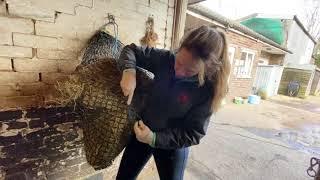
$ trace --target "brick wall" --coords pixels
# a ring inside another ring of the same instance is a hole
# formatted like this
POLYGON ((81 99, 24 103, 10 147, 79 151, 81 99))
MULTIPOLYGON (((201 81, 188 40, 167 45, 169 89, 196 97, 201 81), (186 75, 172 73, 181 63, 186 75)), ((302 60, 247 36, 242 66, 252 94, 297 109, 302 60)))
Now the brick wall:
POLYGON ((48 93, 47 89, 53 89, 53 84, 57 79, 62 78, 74 70, 79 61, 79 53, 85 45, 87 40, 102 26, 107 22, 107 13, 113 14, 119 27, 119 38, 125 45, 133 42, 138 43, 140 38, 144 35, 145 29, 145 22, 150 15, 153 15, 155 22, 155 30, 159 36, 159 48, 170 48, 172 34, 174 7, 174 0, 73 0, 59 0, 55 1, 45 0, 0 0, 0 101, 0 109, 45 105, 52 97, 53 93, 48 93))
POLYGON ((249 78, 238 78, 234 75, 233 71, 235 60, 233 60, 233 62, 229 86, 230 86, 230 90, 229 92, 228 99, 232 99, 236 96, 246 97, 251 94, 252 90, 253 81, 255 76, 259 58, 260 57, 262 44, 248 37, 229 31, 227 32, 226 32, 228 40, 230 45, 237 48, 236 49, 234 59, 240 59, 241 53, 241 48, 246 48, 255 51, 255 57, 251 72, 251 77, 249 78))
POLYGON ((310 91, 311 82, 310 84, 311 79, 312 71, 308 70, 297 69, 293 68, 284 68, 278 92, 279 94, 283 94, 287 95, 287 87, 290 81, 298 81, 300 84, 300 88, 297 96, 300 97, 305 97, 309 95, 310 91))
MULTIPOLYGON (((39 179, 47 179, 51 180, 62 179, 78 179, 85 177, 101 174, 107 180, 115 179, 120 159, 120 156, 116 159, 113 166, 102 171, 96 171, 86 162, 83 141, 82 142, 83 133, 79 121, 79 117, 73 112, 73 108, 35 108, 31 109, 0 112, 0 179, 18 180, 39 179)), ((151 173, 155 168, 151 161, 140 176, 144 177, 151 173)))
POLYGON ((269 65, 283 65, 285 55, 280 55, 274 54, 272 55, 271 56, 269 61, 269 65))
MULTIPOLYGON (((159 48, 170 48, 172 32, 174 5, 174 0, 58 0, 54 1, 46 0, 0 0, 0 179, 78 179, 92 174, 101 173, 105 179, 114 179, 119 163, 120 156, 111 168, 100 172, 95 172, 86 162, 83 147, 81 125, 76 114, 70 108, 41 108, 35 107, 30 110, 31 106, 44 105, 54 97, 53 85, 56 80, 66 77, 76 66, 79 62, 79 53, 93 33, 107 22, 106 18, 108 13, 115 15, 116 21, 119 26, 119 38, 124 44, 139 43, 139 39, 144 35, 145 27, 145 22, 149 15, 154 15, 155 29, 159 36, 159 48)), ((156 167, 149 165, 148 169, 154 170, 156 167)), ((145 175, 151 171, 144 171, 145 175)))
POLYGON ((272 54, 268 53, 264 51, 261 51, 260 58, 264 58, 264 59, 268 60, 268 65, 271 58, 272 54))

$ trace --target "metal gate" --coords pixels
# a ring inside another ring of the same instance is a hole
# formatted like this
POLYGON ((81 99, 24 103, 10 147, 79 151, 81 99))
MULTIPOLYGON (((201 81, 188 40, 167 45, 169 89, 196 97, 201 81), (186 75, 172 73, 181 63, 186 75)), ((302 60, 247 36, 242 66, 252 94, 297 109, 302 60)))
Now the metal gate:
POLYGON ((283 70, 283 66, 273 65, 258 65, 257 67, 256 74, 253 86, 253 88, 257 91, 260 89, 265 89, 267 93, 268 96, 272 96, 277 95, 278 90, 282 74, 283 70))

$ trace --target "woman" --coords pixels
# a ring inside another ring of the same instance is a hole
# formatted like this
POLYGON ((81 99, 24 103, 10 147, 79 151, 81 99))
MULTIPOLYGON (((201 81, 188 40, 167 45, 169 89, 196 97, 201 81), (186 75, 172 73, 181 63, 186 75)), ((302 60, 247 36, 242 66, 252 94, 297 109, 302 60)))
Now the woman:
POLYGON ((213 28, 206 26, 201 26, 188 34, 184 39, 177 53, 174 54, 166 50, 139 47, 134 44, 124 47, 119 60, 123 73, 120 84, 125 96, 128 96, 128 104, 130 104, 135 90, 136 84, 135 70, 137 66, 144 68, 154 73, 154 84, 146 101, 146 108, 142 111, 141 116, 142 120, 134 124, 135 137, 132 137, 127 146, 123 155, 117 176, 118 180, 128 180, 135 179, 151 156, 153 154, 160 179, 167 180, 182 180, 188 156, 190 146, 199 144, 201 138, 205 136, 211 115, 218 110, 222 100, 225 96, 227 92, 227 85, 230 68, 230 64, 228 58, 227 44, 225 35, 213 28))

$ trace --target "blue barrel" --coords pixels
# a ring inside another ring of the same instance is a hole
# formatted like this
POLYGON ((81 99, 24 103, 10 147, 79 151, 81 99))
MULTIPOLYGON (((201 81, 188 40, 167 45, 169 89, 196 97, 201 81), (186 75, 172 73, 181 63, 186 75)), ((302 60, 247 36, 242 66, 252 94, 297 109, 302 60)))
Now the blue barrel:
POLYGON ((259 104, 261 99, 261 97, 256 95, 250 95, 248 98, 248 103, 251 104, 259 104))

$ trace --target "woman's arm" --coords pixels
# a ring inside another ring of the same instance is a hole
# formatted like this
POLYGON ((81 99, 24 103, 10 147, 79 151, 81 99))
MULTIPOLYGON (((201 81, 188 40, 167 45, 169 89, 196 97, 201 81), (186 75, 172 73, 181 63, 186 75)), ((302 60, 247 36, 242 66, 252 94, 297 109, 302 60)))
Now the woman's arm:
POLYGON ((138 66, 147 70, 153 73, 155 73, 155 69, 159 66, 160 66, 161 61, 166 61, 168 60, 170 55, 170 51, 153 48, 142 46, 138 46, 133 43, 132 44, 125 46, 122 51, 120 55, 118 64, 120 68, 121 72, 122 71, 126 69, 134 69, 138 66))
POLYGON ((124 47, 121 53, 118 61, 118 65, 121 72, 123 72, 120 84, 124 95, 128 97, 127 105, 131 104, 131 103, 136 86, 136 67, 138 66, 151 72, 156 76, 156 68, 160 68, 163 64, 168 63, 171 54, 170 51, 157 49, 153 48, 137 46, 135 44, 131 44, 124 47))
POLYGON ((181 128, 175 128, 163 130, 164 131, 155 132, 155 145, 154 143, 155 148, 168 149, 174 149, 186 147, 199 144, 201 138, 205 136, 212 113, 211 112, 211 100, 208 101, 201 105, 197 106, 190 110, 190 111, 187 115, 185 122, 184 120, 185 125, 181 128))

